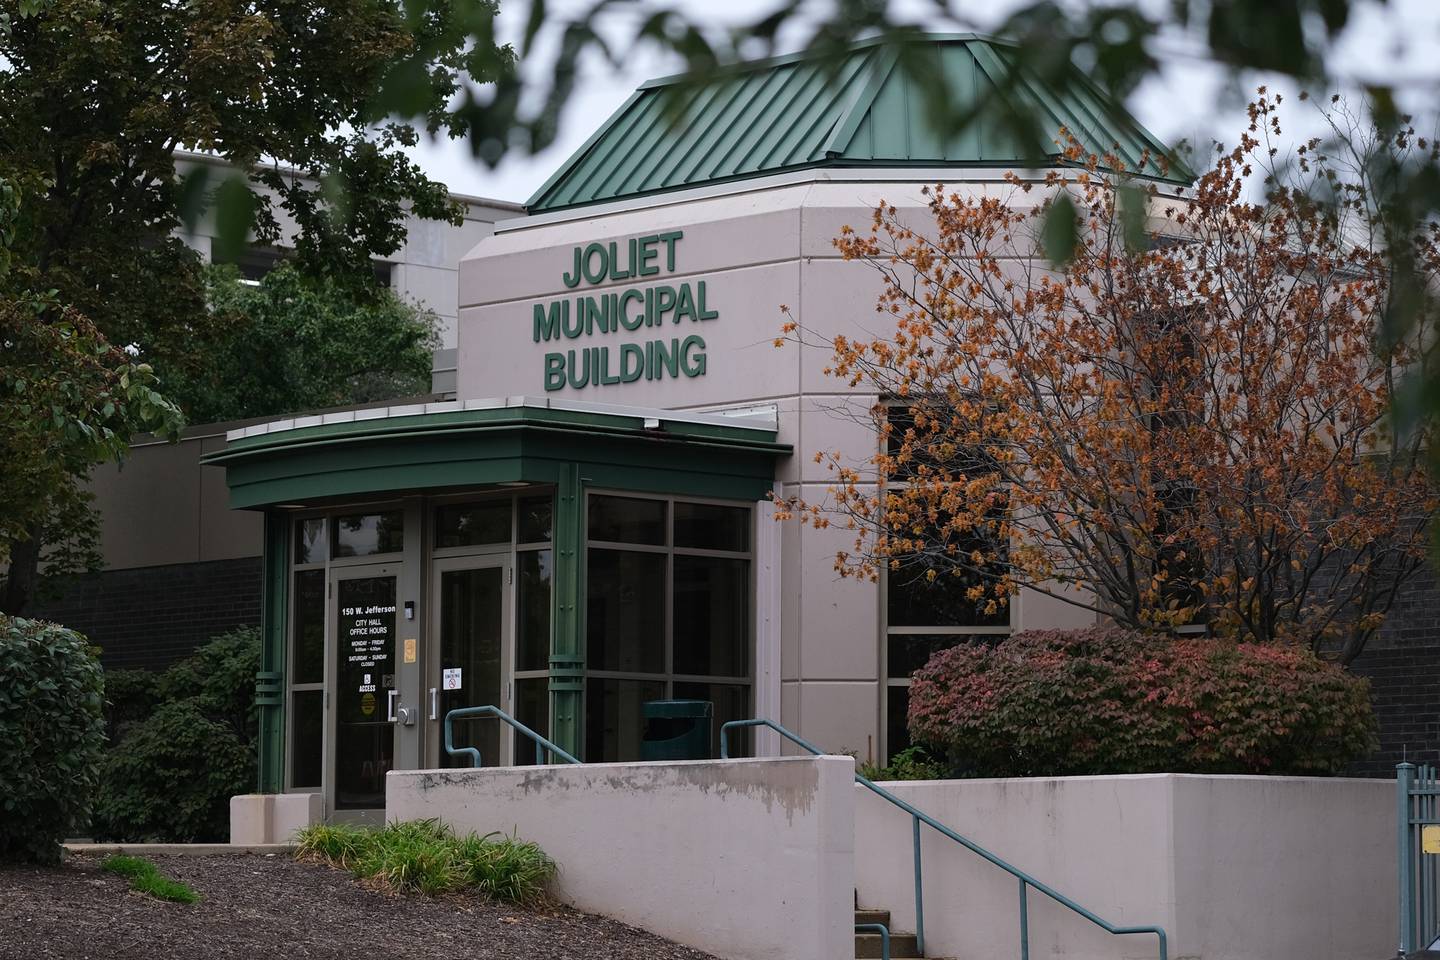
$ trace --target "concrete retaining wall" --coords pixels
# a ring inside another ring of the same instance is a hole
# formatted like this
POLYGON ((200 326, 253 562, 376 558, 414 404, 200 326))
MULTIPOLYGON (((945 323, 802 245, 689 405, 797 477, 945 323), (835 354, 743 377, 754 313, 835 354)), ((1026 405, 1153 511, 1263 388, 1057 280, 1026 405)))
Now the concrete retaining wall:
MULTIPOLYGON (((892 783, 884 785, 902 798, 1116 925, 1161 925, 1168 932, 1171 960, 1362 960, 1393 955, 1396 938, 1394 781, 1228 776, 1144 775, 1130 776, 892 783)), ((1016 879, 932 831, 922 827, 927 955, 969 957, 1018 956, 1019 895, 1016 879)), ((891 908, 896 929, 914 930, 911 818, 892 805, 857 786, 857 886, 861 905, 891 908)), ((1154 936, 1111 936, 1032 890, 1029 896, 1031 956, 1079 960, 1157 957, 1154 936)))
POLYGON ((556 894, 580 909, 613 917, 729 960, 829 960, 853 955, 854 816, 853 761, 850 757, 807 757, 651 764, 631 763, 444 771, 391 772, 387 776, 387 818, 404 820, 437 817, 459 831, 513 833, 540 844, 560 865, 556 894))

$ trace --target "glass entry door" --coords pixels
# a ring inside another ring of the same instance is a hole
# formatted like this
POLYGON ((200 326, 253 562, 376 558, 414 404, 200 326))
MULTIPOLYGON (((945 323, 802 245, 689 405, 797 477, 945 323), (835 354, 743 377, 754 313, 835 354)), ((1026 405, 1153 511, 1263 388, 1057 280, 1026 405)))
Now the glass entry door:
POLYGON ((334 578, 335 649, 333 784, 332 810, 377 810, 385 806, 385 773, 393 767, 396 697, 396 570, 391 566, 363 566, 337 571, 334 578))
MULTIPOLYGON (((432 765, 444 767, 469 766, 469 758, 449 755, 444 748, 443 719, 448 711, 465 707, 494 705, 510 714, 510 616, 509 603, 511 567, 507 556, 454 558, 435 561, 432 607, 435 613, 430 662, 430 735, 432 765)), ((485 767, 509 764, 511 739, 503 722, 490 718, 457 721, 453 726, 453 746, 478 748, 485 767)))

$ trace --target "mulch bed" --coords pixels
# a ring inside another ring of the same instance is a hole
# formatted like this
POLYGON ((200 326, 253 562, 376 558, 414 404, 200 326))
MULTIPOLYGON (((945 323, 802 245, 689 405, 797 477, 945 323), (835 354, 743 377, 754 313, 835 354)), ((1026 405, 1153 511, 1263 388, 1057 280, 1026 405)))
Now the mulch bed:
POLYGON ((73 856, 61 867, 0 867, 0 959, 189 960, 308 958, 426 960, 577 960, 595 958, 666 960, 714 960, 703 954, 615 921, 561 908, 529 910, 470 896, 435 898, 391 895, 368 889, 343 872, 315 863, 298 862, 285 855, 228 855, 199 857, 152 857, 163 873, 189 884, 203 899, 192 906, 164 902, 130 891, 126 879, 99 871, 99 859, 73 856))

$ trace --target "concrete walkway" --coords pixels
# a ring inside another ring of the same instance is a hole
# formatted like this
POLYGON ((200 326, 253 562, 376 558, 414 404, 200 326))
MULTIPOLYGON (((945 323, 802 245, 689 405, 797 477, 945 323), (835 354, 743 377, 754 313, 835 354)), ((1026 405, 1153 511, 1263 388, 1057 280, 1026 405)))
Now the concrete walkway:
POLYGON ((199 856, 257 854, 291 854, 296 848, 296 844, 286 843, 254 844, 200 843, 96 843, 78 842, 62 844, 67 854, 102 856, 114 854, 126 854, 140 856, 199 856))

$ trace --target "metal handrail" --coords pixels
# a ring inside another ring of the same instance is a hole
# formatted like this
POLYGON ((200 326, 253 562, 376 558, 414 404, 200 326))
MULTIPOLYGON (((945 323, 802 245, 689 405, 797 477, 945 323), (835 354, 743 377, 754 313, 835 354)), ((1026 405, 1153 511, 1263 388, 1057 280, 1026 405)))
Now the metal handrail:
POLYGON ((453 709, 445 714, 443 726, 445 751, 452 756, 468 756, 472 759, 471 767, 482 767, 482 757, 479 750, 473 746, 453 747, 452 722, 455 718, 486 716, 500 720, 527 737, 535 743, 537 765, 545 765, 544 754, 546 750, 570 764, 581 764, 579 760, 555 744, 493 705, 453 709))
MULTIPOLYGON (((920 845, 920 823, 925 824, 1018 879, 1021 934, 1021 959, 1029 960, 1028 902, 1028 889, 1033 888, 1113 935, 1153 934, 1157 936, 1159 948, 1159 960, 1168 960, 1167 936, 1160 926, 1115 926, 1052 888, 971 841, 857 772, 854 779, 879 796, 908 813, 913 819, 913 852, 918 952, 924 954, 923 892, 920 845)), ((824 755, 824 751, 776 723, 767 719, 733 720, 722 725, 720 733, 720 759, 728 759, 727 733, 731 728, 752 727, 765 727, 777 733, 814 755, 824 755)))
POLYGON ((868 930, 878 932, 881 937, 881 949, 882 953, 881 960, 891 960, 890 931, 886 925, 877 923, 857 923, 854 928, 858 932, 868 930))

